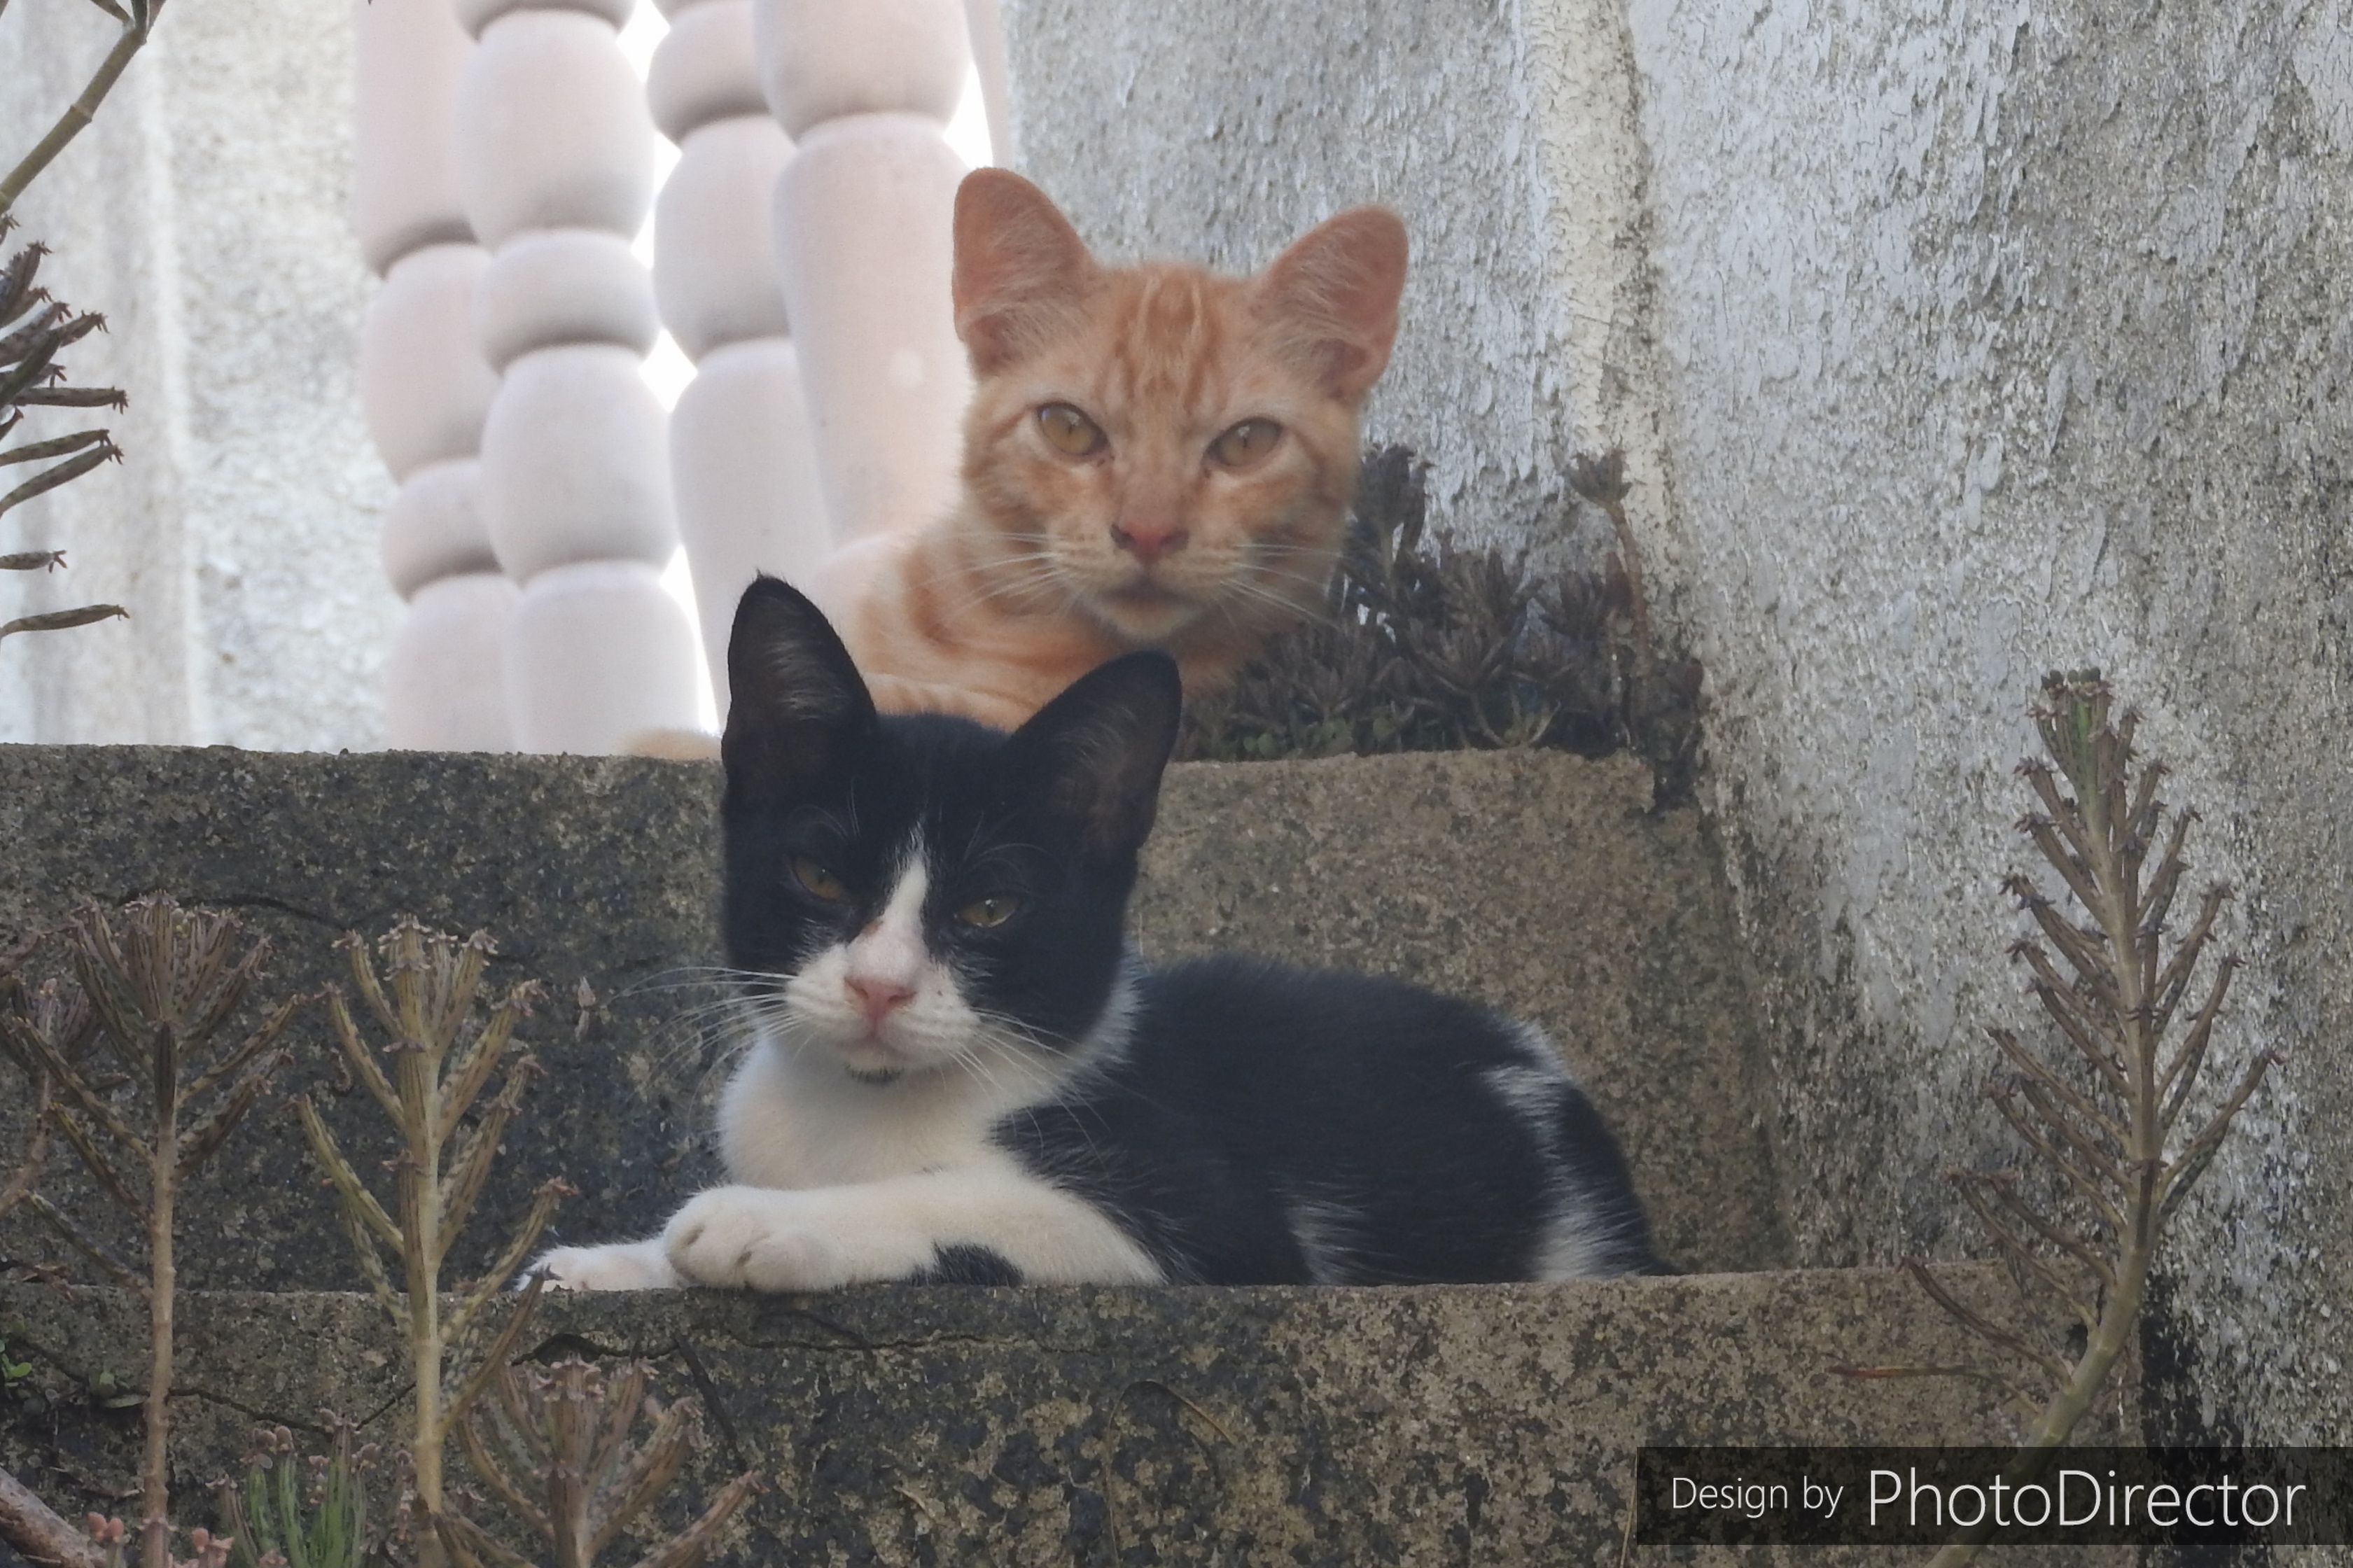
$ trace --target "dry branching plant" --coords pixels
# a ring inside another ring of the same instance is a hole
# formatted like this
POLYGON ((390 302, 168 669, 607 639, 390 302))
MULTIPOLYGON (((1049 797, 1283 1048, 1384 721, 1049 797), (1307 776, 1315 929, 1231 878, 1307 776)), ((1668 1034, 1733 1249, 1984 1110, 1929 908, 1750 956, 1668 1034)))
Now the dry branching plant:
MULTIPOLYGON (((467 1415, 459 1433, 472 1468, 529 1529, 547 1542, 547 1568, 591 1568, 605 1549, 672 1483, 696 1437, 698 1412, 691 1399, 662 1406, 646 1397, 650 1371, 643 1362, 626 1363, 610 1375, 584 1361, 569 1358, 543 1370, 503 1367, 491 1384, 491 1396, 467 1415), (628 1438, 642 1412, 652 1415, 655 1427, 640 1445, 628 1438)), ((756 1472, 747 1472, 730 1480, 694 1522, 643 1552, 632 1568, 692 1568, 705 1558, 727 1521, 760 1487, 756 1472)), ((452 1509, 434 1520, 451 1558, 463 1568, 534 1568, 533 1560, 516 1552, 452 1509)))
POLYGON ((247 1114, 290 1054, 276 1044, 301 999, 283 1001, 241 1038, 230 1031, 267 952, 266 940, 235 956, 240 925, 227 914, 184 910, 166 897, 125 905, 117 924, 94 909, 73 915, 67 928, 75 983, 46 984, 29 1005, 0 1009, 0 1047, 34 1081, 53 1087, 46 1121, 80 1158, 101 1193, 144 1235, 146 1272, 142 1275, 40 1194, 27 1191, 22 1202, 65 1241, 146 1301, 151 1328, 142 1458, 140 1557, 144 1568, 171 1568, 167 1447, 174 1346, 174 1218, 179 1193, 247 1114))
POLYGON ((1620 550, 1599 573, 1563 572, 1546 582, 1530 574, 1526 552, 1467 548, 1427 530, 1423 467, 1406 448, 1389 446, 1366 455, 1347 537, 1319 620, 1279 638, 1220 695, 1189 706, 1179 755, 1213 761, 1546 745, 1595 757, 1630 748, 1652 765, 1661 805, 1687 799, 1696 764, 1703 670, 1696 661, 1656 646, 1623 504, 1627 484, 1620 454, 1577 461, 1570 485, 1611 519, 1620 550))
POLYGON ((0 1469, 0 1540, 28 1562, 56 1568, 101 1568, 109 1561, 105 1551, 94 1542, 94 1538, 71 1525, 5 1469, 0 1469))
POLYGON ((164 0, 90 0, 121 26, 114 44, 100 62, 80 93, 65 109, 38 142, 0 181, 0 215, 7 214, 32 182, 89 123, 135 54, 146 43, 164 0))
MULTIPOLYGON (((0 1008, 10 1021, 0 1028, 25 1028, 37 1033, 53 1054, 78 1065, 95 1036, 96 1024, 78 989, 52 979, 35 991, 26 986, 11 963, 0 977, 0 1008)), ((18 1062, 27 1082, 26 1141, 12 1167, 0 1175, 0 1218, 31 1199, 45 1170, 56 1131, 49 1114, 58 1089, 47 1070, 28 1058, 18 1062)), ((0 1035, 0 1052, 17 1059, 0 1035)))
MULTIPOLYGON (((2068 1343, 2001 1323, 1961 1303, 1916 1259, 1905 1266, 1921 1287, 1999 1358, 1996 1365, 1841 1368, 1852 1376, 1955 1375, 1976 1379, 2002 1392, 2029 1425, 2010 1480, 2023 1486, 2039 1477, 2094 1404, 2134 1335, 2165 1229, 2221 1145, 2235 1117, 2279 1058, 2262 1052, 2247 1063, 2202 1121, 2185 1124, 2238 959, 2226 954, 2199 977, 2230 889, 2207 886, 2188 930, 2175 937, 2167 923, 2189 866, 2183 853, 2196 814, 2161 800, 2162 764, 2135 764, 2136 714, 2112 715, 2112 694, 2096 671, 2048 675, 2035 721, 2048 754, 2020 766, 2038 805, 2019 824, 2066 890, 2054 900, 2031 878, 2014 873, 2004 885, 2042 932, 2011 947, 2061 1049, 2038 1049, 2001 1027, 1988 1030, 2008 1073, 1988 1094, 2057 1186, 2057 1207, 2034 1196, 2012 1172, 1954 1172, 1957 1192, 2000 1250, 2024 1302, 2054 1306, 2073 1321, 2068 1343)), ((1972 1559, 1990 1531, 1959 1535, 1933 1560, 1933 1568, 1953 1568, 1972 1559)))
MULTIPOLYGON (((308 1096, 296 1102, 312 1151, 339 1195, 347 1228, 371 1289, 407 1342, 416 1378, 412 1465, 417 1499, 428 1517, 444 1509, 443 1457, 455 1423, 512 1355, 538 1298, 540 1281, 512 1301, 495 1334, 490 1329, 503 1286, 533 1250, 565 1187, 549 1181, 489 1272, 458 1291, 445 1310, 440 1276, 444 1261, 480 1194, 536 1064, 528 1052, 510 1052, 514 1029, 540 993, 535 982, 520 984, 481 1007, 483 977, 493 945, 485 932, 461 941, 403 918, 375 944, 385 957, 386 985, 356 933, 343 938, 355 986, 375 1023, 390 1037, 382 1065, 338 992, 328 997, 332 1022, 343 1056, 396 1128, 396 1199, 390 1211, 369 1191, 308 1096), (386 1254, 400 1266, 401 1284, 396 1288, 386 1266, 386 1254), (500 1089, 476 1110, 477 1102, 495 1079, 500 1089)), ((430 1540, 419 1543, 428 1560, 438 1549, 430 1540)))
MULTIPOLYGON (((101 315, 73 310, 35 282, 47 247, 29 243, 17 249, 0 268, 0 329, 12 328, 0 337, 0 440, 14 433, 30 406, 122 408, 127 401, 118 389, 64 387, 58 356, 65 348, 105 326, 101 315)), ((121 26, 116 40, 80 92, 31 151, 0 179, 0 237, 16 227, 12 208, 32 182, 88 124, 131 60, 148 39, 161 0, 91 0, 121 26)), ((95 427, 0 448, 0 467, 36 463, 47 466, 0 495, 0 514, 122 456, 107 429, 95 427)), ((64 629, 128 615, 120 605, 101 604, 21 616, 0 624, 0 640, 16 633, 64 629)), ((62 551, 0 552, 0 570, 50 571, 65 564, 62 551)))
MULTIPOLYGON (((31 1561, 68 1568, 98 1568, 103 1556, 87 1537, 5 1470, 0 1468, 0 1540, 31 1561)), ((38 1029, 55 1050, 78 1063, 96 1027, 78 994, 51 980, 37 993, 26 990, 16 970, 37 944, 29 944, 0 964, 0 1007, 9 1014, 12 1026, 38 1029), (70 1024, 64 1013, 72 1008, 70 1024)), ((46 1070, 27 1071, 26 1137, 15 1166, 0 1181, 0 1219, 30 1199, 44 1171, 54 1133, 49 1115, 57 1088, 46 1070)), ((0 1341, 0 1378, 20 1376, 27 1370, 12 1367, 0 1341)))
MULTIPOLYGON (((124 395, 117 390, 64 387, 57 357, 67 347, 105 326, 102 317, 58 303, 34 281, 47 247, 32 243, 20 247, 0 269, 0 328, 14 328, 0 336, 0 440, 13 434, 34 405, 124 407, 124 395)), ((93 428, 0 447, 0 466, 47 464, 0 495, 0 514, 121 457, 106 428, 93 428)), ((64 629, 127 615, 119 605, 93 605, 18 617, 0 624, 0 639, 22 632, 64 629)), ((0 554, 0 570, 48 572, 65 564, 62 551, 30 551, 0 554)), ((0 216, 0 237, 15 220, 0 216)))

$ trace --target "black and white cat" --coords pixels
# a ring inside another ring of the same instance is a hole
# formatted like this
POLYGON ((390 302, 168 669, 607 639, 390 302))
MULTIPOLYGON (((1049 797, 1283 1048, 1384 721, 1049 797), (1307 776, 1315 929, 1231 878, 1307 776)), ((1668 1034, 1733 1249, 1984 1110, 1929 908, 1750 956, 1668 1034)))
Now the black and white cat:
POLYGON ((651 1241, 551 1251, 539 1263, 560 1287, 619 1289, 692 1284, 794 1292, 868 1281, 1353 1284, 1591 1279, 1661 1268, 1618 1146, 1542 1034, 1471 1005, 1397 983, 1219 957, 1148 973, 1125 946, 1123 919, 1178 720, 1179 679, 1165 655, 1133 653, 1085 675, 1010 736, 955 718, 879 717, 847 652, 819 611, 788 585, 763 577, 742 598, 728 654, 733 705, 725 733, 723 933, 752 1037, 719 1117, 728 1184, 694 1196, 651 1241))

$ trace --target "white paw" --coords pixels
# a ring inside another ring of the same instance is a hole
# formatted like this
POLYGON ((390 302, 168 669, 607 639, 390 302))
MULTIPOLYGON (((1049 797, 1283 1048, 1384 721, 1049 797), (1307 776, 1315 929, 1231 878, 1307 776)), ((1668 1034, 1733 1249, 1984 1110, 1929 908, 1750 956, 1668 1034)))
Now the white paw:
POLYGON ((667 1226, 662 1239, 670 1266, 683 1279, 705 1286, 776 1292, 815 1291, 833 1289, 850 1281, 846 1253, 818 1218, 803 1193, 730 1185, 705 1192, 688 1203, 667 1226))
POLYGON ((682 1283, 670 1264, 660 1239, 596 1247, 555 1248, 542 1256, 522 1278, 525 1284, 533 1274, 545 1272, 550 1289, 611 1291, 674 1289, 682 1283))

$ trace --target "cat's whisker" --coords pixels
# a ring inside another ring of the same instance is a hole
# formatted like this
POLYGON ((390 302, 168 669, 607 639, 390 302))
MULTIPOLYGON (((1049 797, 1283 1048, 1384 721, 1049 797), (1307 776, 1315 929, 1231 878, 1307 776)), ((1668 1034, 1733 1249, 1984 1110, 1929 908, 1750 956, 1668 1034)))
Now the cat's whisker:
POLYGON ((986 574, 950 606, 951 614, 961 616, 998 602, 1014 602, 1035 595, 1041 589, 1064 584, 1064 569, 1054 560, 1041 559, 1007 563, 1016 570, 1000 570, 986 574))
POLYGON ((953 1054, 950 1058, 952 1066, 982 1082, 991 1092, 993 1098, 1001 1091, 1001 1085, 985 1059, 976 1052, 967 1047, 953 1054))
POLYGON ((984 581, 1015 568, 1027 570, 1052 563, 1051 554, 1039 549, 1009 552, 972 561, 952 560, 941 562, 931 570, 913 574, 911 580, 914 585, 930 588, 949 578, 975 577, 984 581))
POLYGON ((1291 584, 1301 590, 1311 590, 1320 597, 1329 584, 1329 573, 1319 575, 1259 563, 1246 568, 1235 574, 1230 585, 1244 590, 1254 588, 1264 590, 1271 584, 1291 584))
POLYGON ((1261 563, 1250 569, 1250 576, 1244 581, 1259 581, 1272 580, 1298 584, 1301 587, 1314 590, 1319 595, 1328 588, 1332 577, 1328 571, 1319 575, 1261 563))
POLYGON ((666 1029, 698 1029, 715 1024, 723 1024, 743 1016, 760 1016, 761 1000, 749 996, 729 996, 716 999, 674 1012, 662 1020, 666 1029))
POLYGON ((1303 607, 1296 599, 1257 584, 1237 583, 1232 585, 1232 598, 1240 603, 1270 607, 1286 620, 1302 616, 1303 607))

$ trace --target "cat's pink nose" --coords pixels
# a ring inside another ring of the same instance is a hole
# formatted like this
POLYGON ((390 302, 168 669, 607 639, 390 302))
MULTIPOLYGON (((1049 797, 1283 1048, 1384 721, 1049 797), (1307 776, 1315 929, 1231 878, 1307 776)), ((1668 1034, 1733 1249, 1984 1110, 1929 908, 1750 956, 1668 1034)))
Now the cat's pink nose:
POLYGON ((899 981, 881 977, 852 974, 845 978, 846 986, 855 998, 870 1027, 879 1026, 890 1014, 912 1000, 915 993, 913 986, 899 981))
POLYGON ((1111 532, 1115 544, 1135 555, 1138 560, 1147 564, 1184 548, 1188 539, 1187 532, 1173 521, 1151 523, 1136 522, 1113 524, 1111 532))

